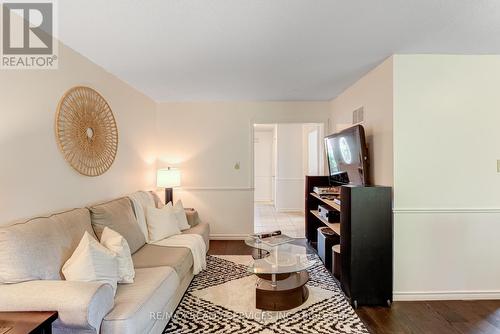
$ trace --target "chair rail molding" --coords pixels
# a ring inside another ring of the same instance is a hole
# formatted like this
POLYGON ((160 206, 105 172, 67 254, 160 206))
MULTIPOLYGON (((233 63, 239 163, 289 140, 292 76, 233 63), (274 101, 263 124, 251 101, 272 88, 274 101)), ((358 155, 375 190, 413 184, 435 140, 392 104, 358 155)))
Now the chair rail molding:
POLYGON ((178 188, 179 190, 184 191, 254 191, 255 187, 228 187, 224 186, 210 187, 204 187, 190 186, 188 187, 182 187, 178 188))

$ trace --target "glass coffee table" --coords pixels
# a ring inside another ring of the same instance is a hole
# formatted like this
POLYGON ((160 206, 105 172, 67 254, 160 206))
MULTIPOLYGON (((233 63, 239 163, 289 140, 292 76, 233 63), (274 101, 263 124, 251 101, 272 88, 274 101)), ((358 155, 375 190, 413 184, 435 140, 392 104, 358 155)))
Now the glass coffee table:
POLYGON ((259 239, 248 237, 244 242, 249 246, 255 248, 254 256, 254 261, 247 269, 259 278, 256 285, 256 308, 264 310, 270 310, 275 311, 288 310, 299 306, 307 300, 309 293, 306 284, 309 279, 308 269, 314 266, 314 262, 308 259, 307 255, 313 253, 309 249, 303 246, 292 243, 287 243, 275 246, 271 246, 267 245, 259 239))

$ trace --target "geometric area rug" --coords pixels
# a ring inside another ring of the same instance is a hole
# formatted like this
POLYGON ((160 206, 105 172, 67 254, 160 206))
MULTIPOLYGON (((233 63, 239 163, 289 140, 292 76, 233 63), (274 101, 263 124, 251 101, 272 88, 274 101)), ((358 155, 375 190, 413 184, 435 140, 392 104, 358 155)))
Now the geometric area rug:
POLYGON ((280 334, 319 333, 338 334, 336 333, 368 334, 369 332, 348 302, 337 281, 324 266, 317 255, 311 253, 310 258, 316 264, 308 270, 310 278, 307 284, 309 295, 308 299, 302 306, 286 311, 263 311, 255 308, 255 285, 258 278, 247 271, 247 265, 254 261, 250 255, 234 256, 207 256, 207 269, 203 271, 194 278, 163 333, 172 333, 185 334, 189 333, 246 334, 280 334))

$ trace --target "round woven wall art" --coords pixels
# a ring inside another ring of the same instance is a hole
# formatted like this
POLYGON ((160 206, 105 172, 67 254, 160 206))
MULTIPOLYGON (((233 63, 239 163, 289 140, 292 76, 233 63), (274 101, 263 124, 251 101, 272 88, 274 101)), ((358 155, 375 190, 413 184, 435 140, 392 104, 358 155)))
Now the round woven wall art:
POLYGON ((103 97, 93 89, 86 87, 79 86, 72 88, 64 94, 58 105, 55 126, 56 136, 59 147, 66 161, 78 172, 87 176, 97 176, 106 172, 111 166, 116 156, 118 145, 118 132, 114 116, 110 107, 103 97))

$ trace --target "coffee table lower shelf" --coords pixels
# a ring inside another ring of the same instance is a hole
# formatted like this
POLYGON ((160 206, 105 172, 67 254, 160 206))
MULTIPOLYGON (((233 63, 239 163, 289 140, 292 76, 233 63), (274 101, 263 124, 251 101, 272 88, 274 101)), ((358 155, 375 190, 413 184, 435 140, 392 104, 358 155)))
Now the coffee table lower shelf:
POLYGON ((308 299, 309 293, 307 287, 305 286, 309 279, 309 275, 307 271, 298 272, 283 274, 277 274, 274 283, 270 274, 256 274, 260 279, 256 286, 256 308, 261 310, 280 311, 292 309, 301 305, 308 299))

